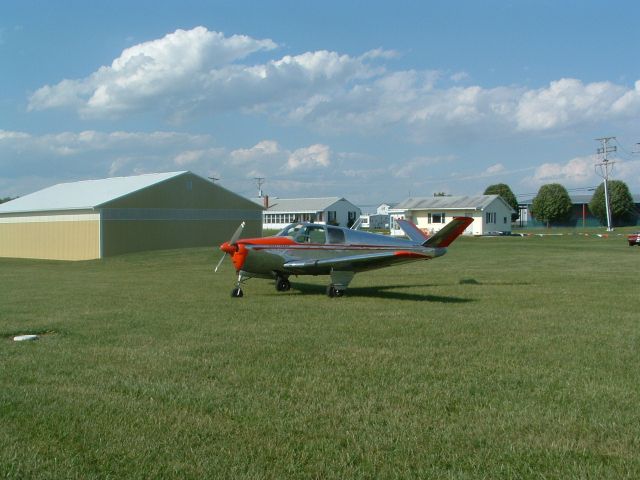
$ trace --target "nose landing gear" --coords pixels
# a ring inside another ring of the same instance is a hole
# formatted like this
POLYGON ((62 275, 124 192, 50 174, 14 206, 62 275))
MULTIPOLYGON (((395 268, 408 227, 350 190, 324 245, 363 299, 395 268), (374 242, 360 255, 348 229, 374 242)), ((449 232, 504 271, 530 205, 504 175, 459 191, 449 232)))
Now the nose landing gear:
POLYGON ((241 285, 244 281, 245 280, 241 272, 240 274, 239 272, 235 287, 231 292, 231 297, 236 298, 244 297, 243 296, 243 292, 241 288, 241 285))

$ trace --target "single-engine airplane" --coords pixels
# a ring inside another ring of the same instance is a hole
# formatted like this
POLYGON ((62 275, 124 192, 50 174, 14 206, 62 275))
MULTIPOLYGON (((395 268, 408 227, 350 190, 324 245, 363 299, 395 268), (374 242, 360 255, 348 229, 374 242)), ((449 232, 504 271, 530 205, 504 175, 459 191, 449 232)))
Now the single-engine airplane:
POLYGON ((231 293, 232 297, 243 297, 241 283, 252 277, 275 279, 276 291, 287 291, 292 287, 288 278, 292 275, 330 275, 331 280, 326 292, 329 297, 341 297, 356 273, 417 260, 427 260, 444 255, 448 247, 474 219, 467 217, 455 217, 452 221, 431 237, 407 220, 396 220, 409 239, 402 239, 335 226, 302 222, 291 224, 272 237, 240 239, 245 222, 240 225, 230 240, 219 247, 224 254, 215 268, 216 273, 226 256, 230 256, 238 276, 235 286, 231 293))

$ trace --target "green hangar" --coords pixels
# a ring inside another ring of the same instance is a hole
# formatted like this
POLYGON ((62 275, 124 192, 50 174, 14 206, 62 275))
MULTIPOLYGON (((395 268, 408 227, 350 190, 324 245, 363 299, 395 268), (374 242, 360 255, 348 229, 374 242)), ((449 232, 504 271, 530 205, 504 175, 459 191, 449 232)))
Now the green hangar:
POLYGON ((251 201, 188 171, 182 171, 82 181, 55 185, 0 205, 0 257, 76 260, 96 259, 130 252, 203 246, 216 246, 229 239, 242 221, 246 222, 244 236, 260 236, 262 232, 262 207, 251 201))

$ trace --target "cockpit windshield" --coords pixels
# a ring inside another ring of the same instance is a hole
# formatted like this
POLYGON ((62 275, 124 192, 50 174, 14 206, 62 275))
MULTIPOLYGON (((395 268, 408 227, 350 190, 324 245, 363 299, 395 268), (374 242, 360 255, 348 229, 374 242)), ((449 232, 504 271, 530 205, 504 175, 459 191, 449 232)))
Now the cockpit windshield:
POLYGON ((325 225, 317 224, 294 223, 288 226, 276 235, 290 237, 298 243, 305 243, 322 244, 326 243, 325 225))

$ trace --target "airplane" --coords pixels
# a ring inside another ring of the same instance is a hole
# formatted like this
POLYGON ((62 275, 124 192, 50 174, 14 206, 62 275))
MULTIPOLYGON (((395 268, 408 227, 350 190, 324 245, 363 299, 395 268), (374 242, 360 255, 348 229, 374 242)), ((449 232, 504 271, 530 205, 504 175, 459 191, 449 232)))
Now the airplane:
POLYGON ((252 277, 274 279, 276 290, 282 292, 290 290, 291 286, 289 279, 290 275, 330 275, 331 280, 326 290, 328 297, 341 297, 356 273, 417 260, 427 260, 445 255, 448 246, 474 221, 469 217, 454 217, 446 226, 430 237, 410 221, 401 219, 396 221, 409 239, 393 238, 385 235, 360 231, 342 227, 304 222, 292 223, 275 235, 268 237, 240 239, 245 222, 240 225, 228 242, 224 242, 220 247, 224 254, 215 268, 216 273, 226 257, 230 256, 238 276, 235 286, 231 293, 232 297, 243 297, 241 285, 252 277))

